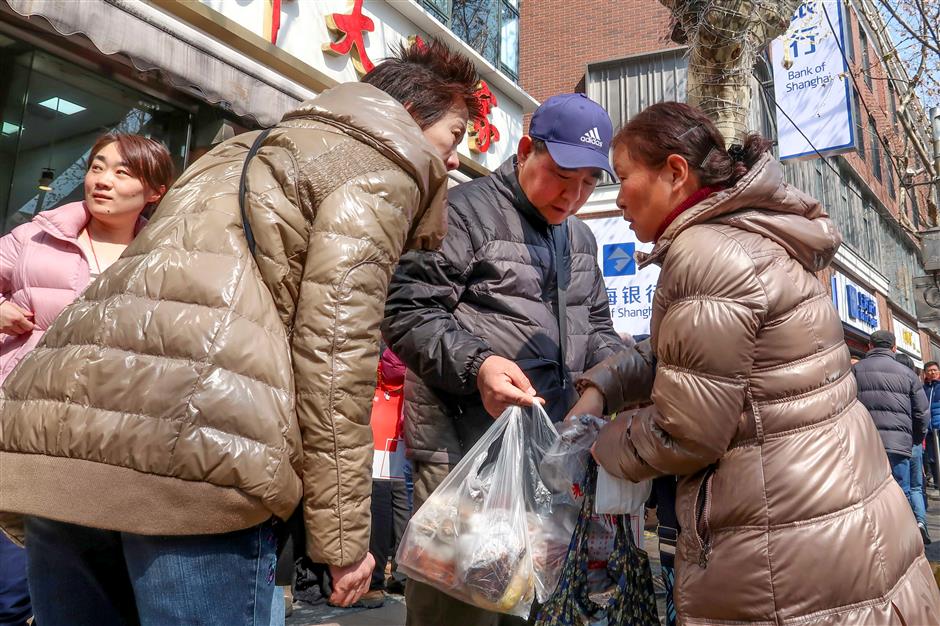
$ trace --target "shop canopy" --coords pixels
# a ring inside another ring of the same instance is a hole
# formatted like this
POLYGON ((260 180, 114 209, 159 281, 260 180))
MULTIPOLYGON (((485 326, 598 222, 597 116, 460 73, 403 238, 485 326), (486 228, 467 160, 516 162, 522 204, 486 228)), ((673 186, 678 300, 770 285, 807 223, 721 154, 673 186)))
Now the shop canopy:
POLYGON ((242 116, 252 116, 263 126, 272 126, 300 101, 313 97, 315 93, 252 59, 154 7, 138 0, 6 0, 9 6, 22 16, 42 16, 56 31, 67 36, 83 33, 102 53, 109 55, 121 54, 129 58, 136 68, 142 71, 158 70, 176 87, 195 94, 209 102, 219 104, 242 116))

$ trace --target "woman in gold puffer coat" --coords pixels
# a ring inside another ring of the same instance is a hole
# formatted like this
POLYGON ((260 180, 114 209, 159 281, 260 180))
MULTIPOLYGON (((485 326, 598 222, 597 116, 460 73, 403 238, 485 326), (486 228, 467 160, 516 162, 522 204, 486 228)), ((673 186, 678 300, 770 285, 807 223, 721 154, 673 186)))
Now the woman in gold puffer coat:
POLYGON ((40 344, 7 378, 0 403, 0 527, 20 538, 23 517, 36 620, 41 624, 176 623, 265 624, 273 589, 271 517, 287 518, 302 499, 309 556, 332 567, 335 604, 351 604, 367 589, 372 569, 369 545, 372 442, 369 420, 386 288, 403 250, 436 248, 444 237, 447 169, 457 166, 456 148, 478 106, 474 93, 478 77, 472 62, 435 41, 419 44, 382 63, 359 83, 339 85, 290 112, 269 134, 247 167, 247 214, 257 248, 250 252, 239 209, 239 180, 255 133, 228 140, 194 163, 167 194, 149 224, 119 260, 55 321, 40 344), (172 584, 198 563, 204 573, 172 584), (244 562, 256 564, 242 577, 237 572, 244 562), (166 578, 152 574, 168 562, 166 578))
POLYGON ((618 204, 639 239, 656 243, 641 263, 660 263, 649 344, 614 356, 585 374, 578 384, 583 397, 571 413, 612 411, 649 401, 629 419, 615 419, 600 434, 594 455, 609 472, 636 481, 667 474, 680 475, 676 507, 681 529, 677 548, 674 598, 680 624, 837 625, 940 624, 940 596, 923 553, 923 545, 905 496, 891 475, 881 441, 866 409, 860 404, 840 321, 826 290, 813 274, 828 266, 842 240, 818 202, 786 183, 780 164, 767 154, 768 142, 756 136, 726 151, 721 135, 703 112, 683 104, 665 103, 648 108, 632 119, 613 141, 615 170, 622 181, 618 204))

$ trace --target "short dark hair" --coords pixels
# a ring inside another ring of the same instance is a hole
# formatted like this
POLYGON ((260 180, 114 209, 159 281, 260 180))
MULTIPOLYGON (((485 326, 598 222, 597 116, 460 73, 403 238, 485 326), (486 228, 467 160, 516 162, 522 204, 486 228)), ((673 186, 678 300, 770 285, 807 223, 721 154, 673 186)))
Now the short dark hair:
POLYGON ((890 349, 896 347, 896 338, 892 332, 885 330, 875 330, 870 336, 869 343, 876 348, 886 348, 890 349))
POLYGON ((895 360, 911 369, 916 371, 916 367, 914 362, 911 357, 906 354, 898 352, 895 356, 895 360))
POLYGON ((940 369, 940 364, 936 361, 929 361, 925 363, 924 368, 925 370, 931 366, 939 367, 937 368, 940 369))
POLYGON ((468 57, 451 49, 435 37, 427 41, 416 39, 410 45, 400 44, 394 55, 377 64, 374 69, 362 77, 361 81, 377 87, 408 107, 412 116, 422 130, 432 125, 446 114, 456 100, 461 100, 467 107, 471 121, 481 116, 480 102, 476 94, 480 79, 476 67, 468 57))
POLYGON ((714 122, 699 108, 680 102, 662 102, 648 107, 632 118, 613 138, 611 147, 615 149, 622 144, 628 148, 630 157, 651 168, 660 167, 671 154, 682 156, 697 175, 703 186, 732 186, 745 175, 771 146, 771 142, 756 133, 747 135, 742 145, 730 151, 726 148, 724 139, 714 122))
POLYGON ((132 175, 153 191, 160 193, 161 186, 166 192, 172 184, 175 171, 173 160, 166 146, 161 142, 139 135, 124 133, 109 133, 99 137, 91 149, 86 169, 90 169, 95 158, 102 149, 113 143, 117 143, 117 150, 132 175))

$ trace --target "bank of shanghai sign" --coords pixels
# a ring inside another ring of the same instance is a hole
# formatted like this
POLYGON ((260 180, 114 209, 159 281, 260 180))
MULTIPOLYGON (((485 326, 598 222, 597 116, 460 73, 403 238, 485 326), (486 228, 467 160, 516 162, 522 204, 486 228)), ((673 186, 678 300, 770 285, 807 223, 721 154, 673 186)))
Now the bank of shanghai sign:
POLYGON ((620 217, 598 219, 588 219, 584 222, 591 228, 598 245, 598 262, 603 274, 610 311, 615 330, 619 333, 628 333, 632 335, 649 334, 653 300, 660 269, 653 265, 639 270, 634 256, 637 251, 649 251, 652 246, 638 242, 625 221, 620 217))
POLYGON ((779 154, 780 159, 817 156, 817 151, 825 155, 849 151, 855 148, 852 97, 844 54, 846 36, 844 26, 842 3, 837 0, 811 0, 801 5, 793 17, 788 31, 770 44, 773 72, 779 154))

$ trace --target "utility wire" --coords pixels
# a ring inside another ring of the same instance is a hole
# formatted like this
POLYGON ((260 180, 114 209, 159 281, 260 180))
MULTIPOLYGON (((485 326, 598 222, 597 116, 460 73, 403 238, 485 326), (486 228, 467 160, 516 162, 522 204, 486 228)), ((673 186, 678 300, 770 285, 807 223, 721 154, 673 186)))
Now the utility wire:
MULTIPOLYGON (((860 88, 856 77, 852 71, 850 62, 846 54, 841 41, 836 38, 835 41, 847 69, 847 73, 851 79, 858 99, 864 107, 869 117, 873 117, 873 113, 871 109, 861 96, 862 92, 860 88)), ((899 185, 903 186, 904 175, 901 171, 895 160, 891 157, 892 151, 887 139, 874 132, 874 137, 878 139, 885 151, 886 160, 891 164, 893 170, 897 173, 899 185)), ((823 12, 834 38, 835 36, 835 30, 825 5, 826 4, 822 4, 823 12)), ((887 116, 888 111, 880 111, 887 116)), ((859 123, 861 127, 861 119, 859 123)))
MULTIPOLYGON (((764 93, 765 97, 775 106, 801 135, 816 155, 825 163, 847 188, 851 189, 852 191, 864 204, 867 200, 849 182, 839 170, 828 160, 828 158, 817 149, 812 141, 789 114, 784 110, 766 84, 762 81, 758 81, 764 93)), ((765 64, 772 77, 772 69, 769 64, 767 59, 764 55, 760 55, 761 59, 765 64)), ((779 138, 779 126, 777 130, 779 138)))
MULTIPOLYGON (((831 162, 828 158, 817 149, 812 141, 789 114, 780 105, 776 100, 775 96, 771 93, 767 85, 762 81, 758 81, 765 95, 793 126, 805 140, 812 150, 842 182, 845 188, 849 189, 861 202, 864 208, 869 202, 831 162)), ((912 235, 892 216, 890 219, 885 219, 904 236, 909 237, 912 235)), ((764 55, 759 56, 765 64, 772 75, 772 69, 764 55)), ((915 246, 915 257, 919 251, 915 246)))

